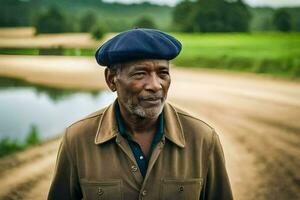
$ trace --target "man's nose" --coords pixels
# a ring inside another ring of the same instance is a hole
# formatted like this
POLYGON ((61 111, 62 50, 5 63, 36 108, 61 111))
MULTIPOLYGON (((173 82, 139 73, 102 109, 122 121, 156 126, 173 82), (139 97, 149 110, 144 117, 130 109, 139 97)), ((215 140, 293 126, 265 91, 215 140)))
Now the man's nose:
POLYGON ((161 80, 156 74, 152 74, 148 77, 145 89, 148 90, 152 90, 150 91, 156 92, 162 89, 162 85, 161 80))

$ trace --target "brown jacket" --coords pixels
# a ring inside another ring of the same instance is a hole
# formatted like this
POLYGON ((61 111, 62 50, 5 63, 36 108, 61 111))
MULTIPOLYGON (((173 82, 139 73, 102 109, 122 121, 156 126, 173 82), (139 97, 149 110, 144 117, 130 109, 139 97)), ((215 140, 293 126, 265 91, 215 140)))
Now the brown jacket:
POLYGON ((182 200, 207 199, 228 200, 232 199, 231 189, 225 166, 223 151, 218 136, 212 128, 204 122, 167 103, 164 108, 165 126, 164 136, 153 151, 148 167, 146 176, 143 178, 130 148, 126 141, 118 132, 113 104, 108 107, 90 115, 67 128, 59 150, 55 174, 51 186, 48 196, 49 200, 87 199, 92 200, 104 199, 113 200, 123 199, 128 200, 146 199, 153 200, 159 199, 182 200))

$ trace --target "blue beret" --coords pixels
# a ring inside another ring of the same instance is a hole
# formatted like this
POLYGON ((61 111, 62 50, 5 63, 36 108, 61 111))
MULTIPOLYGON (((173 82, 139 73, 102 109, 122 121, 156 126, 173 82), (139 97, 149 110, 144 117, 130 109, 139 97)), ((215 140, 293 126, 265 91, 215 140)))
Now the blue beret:
POLYGON ((97 50, 95 56, 97 61, 99 65, 106 66, 110 66, 113 64, 125 62, 140 59, 159 59, 170 60, 176 57, 180 53, 182 46, 180 42, 175 38, 165 33, 158 30, 152 29, 146 29, 138 28, 123 32, 122 32, 106 42, 101 46, 97 50))

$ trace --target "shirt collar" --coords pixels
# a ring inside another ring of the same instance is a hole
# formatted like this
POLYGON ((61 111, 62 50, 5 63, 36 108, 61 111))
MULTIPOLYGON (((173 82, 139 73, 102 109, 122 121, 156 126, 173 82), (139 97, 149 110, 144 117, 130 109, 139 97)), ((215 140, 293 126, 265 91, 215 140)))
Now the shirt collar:
POLYGON ((126 130, 124 122, 121 115, 119 105, 117 101, 116 100, 115 107, 115 113, 117 126, 120 133, 123 137, 129 137, 130 139, 130 135, 126 133, 126 130))
MULTIPOLYGON (((117 122, 115 108, 117 103, 117 99, 115 102, 106 108, 100 118, 100 119, 97 131, 95 138, 95 144, 101 144, 106 142, 114 138, 119 134, 117 122)), ((164 126, 165 137, 169 140, 177 145, 182 148, 185 146, 185 142, 184 133, 177 113, 174 107, 168 103, 165 103, 165 105, 163 111, 164 126)))

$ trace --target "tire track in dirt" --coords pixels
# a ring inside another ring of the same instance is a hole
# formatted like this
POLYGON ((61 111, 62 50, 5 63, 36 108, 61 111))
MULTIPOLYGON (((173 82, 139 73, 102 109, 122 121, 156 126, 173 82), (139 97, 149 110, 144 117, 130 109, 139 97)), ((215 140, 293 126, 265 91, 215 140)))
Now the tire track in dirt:
MULTIPOLYGON (((12 200, 17 199, 25 199, 25 195, 31 188, 35 188, 39 183, 42 180, 50 174, 52 174, 57 152, 58 148, 59 138, 37 147, 34 147, 23 152, 19 153, 0 162, 1 169, 5 170, 1 172, 0 189, 0 199, 8 199, 12 200), (15 163, 13 166, 9 163, 15 163)), ((42 191, 46 193, 48 191, 42 191)))
MULTIPOLYGON (((46 200, 47 198, 48 192, 50 188, 51 179, 52 177, 52 173, 50 173, 46 175, 48 176, 41 177, 43 178, 39 180, 35 186, 36 187, 29 188, 31 189, 25 192, 27 193, 24 193, 24 199, 29 200, 46 200)), ((54 167, 49 171, 53 172, 54 168, 54 167)))
POLYGON ((46 199, 47 190, 39 190, 38 187, 39 186, 43 186, 44 188, 44 183, 42 183, 45 179, 49 185, 49 180, 46 178, 50 175, 44 172, 47 171, 49 171, 49 173, 52 169, 51 164, 50 166, 44 169, 43 172, 39 173, 40 174, 35 175, 31 178, 24 181, 25 182, 20 183, 7 193, 3 196, 0 198, 7 200, 21 200, 30 199, 32 198, 28 198, 31 191, 39 191, 39 195, 31 196, 35 199, 46 199), (45 197, 45 198, 39 198, 37 197, 41 196, 45 197))
POLYGON ((53 139, 43 143, 42 145, 35 146, 28 149, 26 151, 17 153, 5 158, 0 159, 0 177, 4 176, 7 171, 11 170, 16 167, 24 165, 30 162, 33 162, 41 158, 46 156, 57 152, 57 149, 59 138, 55 138, 53 139))

